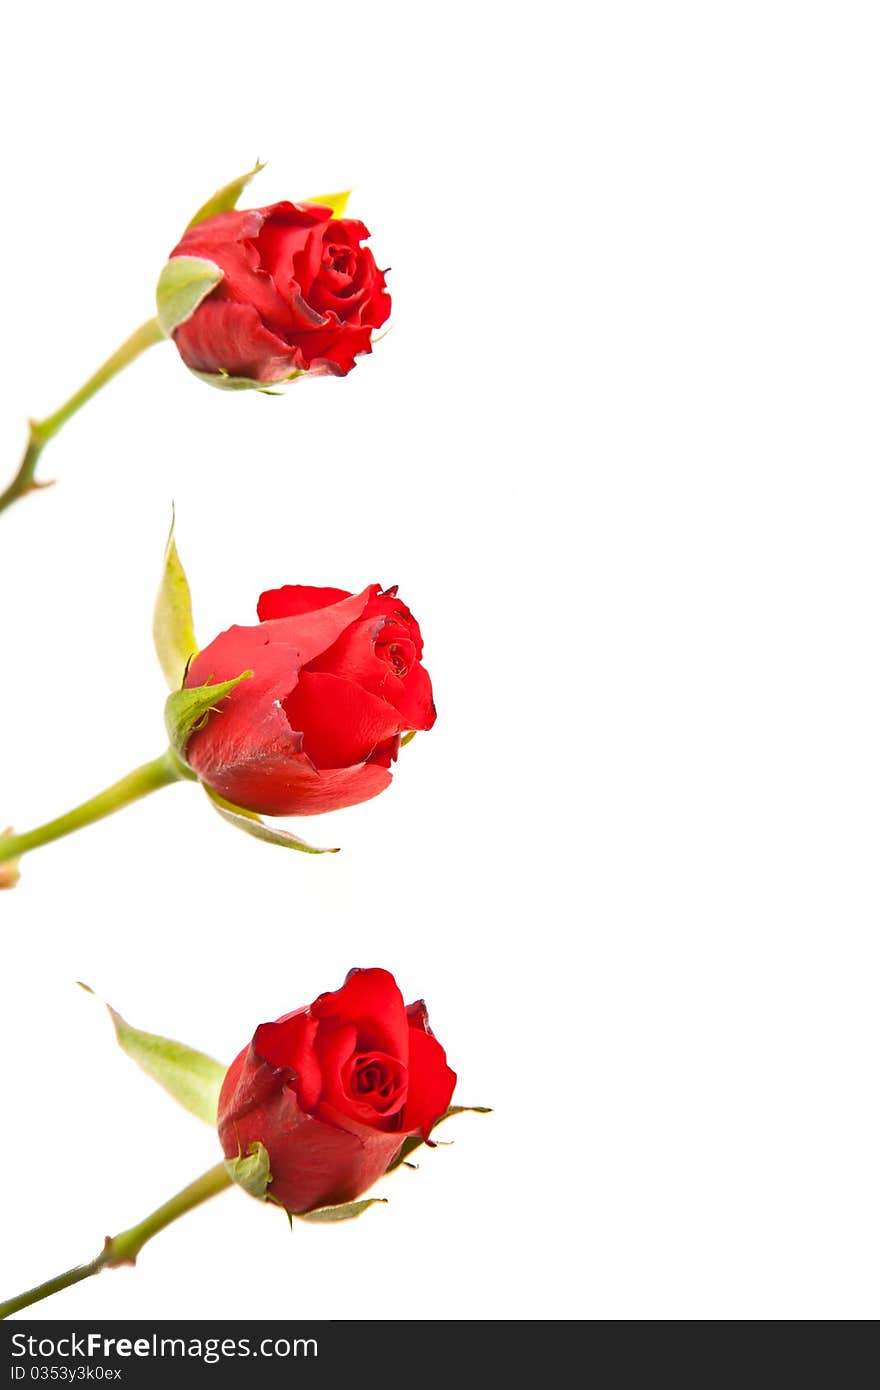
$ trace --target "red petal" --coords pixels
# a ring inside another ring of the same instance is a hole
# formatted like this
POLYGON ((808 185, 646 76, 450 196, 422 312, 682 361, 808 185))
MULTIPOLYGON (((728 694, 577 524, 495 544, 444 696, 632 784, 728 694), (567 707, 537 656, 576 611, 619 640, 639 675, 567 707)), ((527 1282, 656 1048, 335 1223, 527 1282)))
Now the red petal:
POLYGON ((398 1131, 400 1125, 397 1112, 402 1108, 406 1093, 406 1067, 399 1059, 380 1053, 388 1066, 395 1068, 404 1089, 391 1110, 379 1111, 371 1101, 359 1101, 346 1086, 346 1074, 351 1071, 351 1064, 367 1050, 359 1044, 356 1025, 349 1023, 335 1023, 323 1017, 318 1027, 315 1050, 319 1060, 322 1080, 321 1101, 330 1107, 348 1122, 352 1120, 387 1132, 398 1131))
POLYGON ((207 220, 187 232, 172 254, 203 257, 213 261, 223 272, 223 280, 212 293, 211 299, 229 300, 255 307, 262 322, 280 336, 295 327, 298 321, 292 313, 289 297, 283 297, 276 288, 270 276, 260 268, 260 258, 254 242, 263 224, 265 209, 226 213, 207 220))
POLYGON ((358 1051, 384 1051, 407 1065, 410 1032, 401 993, 391 973, 381 968, 367 968, 350 971, 343 986, 339 990, 322 994, 310 1007, 311 1014, 321 1022, 328 1021, 355 1025, 358 1051))
MULTIPOLYGON (((303 666, 315 659, 332 645, 352 622, 357 621, 378 586, 372 584, 358 594, 353 594, 328 605, 307 610, 277 621, 277 631, 280 638, 294 644, 300 653, 303 666)), ((271 628, 276 628, 276 622, 267 622, 262 630, 268 636, 271 628)))
MULTIPOLYGON (((309 664, 308 672, 324 672, 356 682, 359 686, 393 705, 401 715, 401 729, 428 730, 436 720, 430 676, 419 664, 412 629, 389 617, 375 615, 363 619, 347 628, 333 646, 309 664), (403 675, 399 674, 392 662, 396 651, 406 663, 403 675)), ((393 606, 393 599, 383 602, 389 608, 393 606)), ((367 614, 376 601, 367 605, 367 614)))
POLYGON ((315 205, 282 202, 264 210, 265 220, 254 242, 260 258, 261 266, 268 272, 280 293, 288 300, 301 286, 306 293, 315 273, 312 264, 319 265, 325 224, 329 221, 328 209, 315 205))
POLYGON ((187 757, 200 779, 220 793, 225 799, 243 808, 268 816, 307 816, 350 807, 371 799, 389 786, 392 779, 390 771, 375 763, 365 763, 352 768, 317 771, 305 756, 296 757, 283 752, 255 757, 251 762, 240 761, 222 766, 206 766, 198 748, 194 756, 192 750, 199 734, 190 742, 187 757))
POLYGON ((400 1130, 399 1113, 405 1105, 408 1084, 406 1068, 400 1060, 378 1051, 356 1051, 345 1062, 340 1073, 340 1095, 345 1098, 346 1111, 362 1121, 389 1132, 400 1130))
POLYGON ((349 218, 332 218, 324 230, 324 236, 325 240, 347 244, 359 249, 359 243, 370 238, 370 233, 364 223, 358 220, 349 218))
POLYGON ((321 1069, 313 1046, 318 1027, 317 1022, 303 1009, 276 1022, 259 1025, 252 1043, 255 1054, 277 1069, 283 1069, 293 1074, 300 1105, 308 1112, 317 1105, 321 1092, 321 1069))
POLYGON ((334 588, 324 588, 296 585, 287 585, 277 589, 268 591, 262 594, 258 602, 257 611, 260 621, 296 616, 329 606, 343 599, 351 596, 349 592, 334 588))
POLYGON ((399 586, 393 585, 389 589, 372 594, 365 608, 363 618, 383 617, 399 624, 406 629, 409 639, 415 644, 417 656, 421 658, 423 650, 423 642, 419 625, 409 608, 397 596, 399 586))
POLYGON ((420 1132, 427 1140, 433 1125, 448 1108, 458 1077, 447 1065, 445 1051, 433 1035, 419 1028, 409 1028, 409 1090, 402 1123, 405 1132, 420 1132))
MULTIPOLYGON (((225 681, 251 669, 253 676, 241 682, 208 718, 204 726, 191 735, 185 750, 187 760, 202 780, 236 803, 258 811, 264 801, 271 800, 273 773, 307 761, 302 757, 300 740, 291 728, 280 703, 296 682, 301 660, 299 650, 289 642, 270 639, 264 626, 230 628, 201 652, 192 663, 185 682, 188 688, 225 681), (251 783, 249 800, 239 802, 232 791, 242 779, 251 783), (265 783, 266 795, 260 790, 265 783)), ((271 624, 275 638, 283 624, 271 624)))
POLYGON ((431 729, 436 721, 436 707, 434 703, 432 686, 429 674, 422 665, 416 665, 403 680, 403 689, 399 696, 395 698, 395 703, 401 715, 405 729, 420 730, 426 731, 431 729))
POLYGON ((311 372, 323 368, 330 374, 345 375, 354 367, 356 356, 371 352, 372 329, 368 326, 351 326, 344 324, 332 324, 327 327, 317 328, 312 331, 298 331, 292 338, 311 372))
POLYGON ((287 662, 293 678, 283 694, 291 689, 300 667, 313 660, 334 643, 345 629, 360 616, 369 599, 379 586, 373 585, 361 592, 320 608, 310 609, 288 618, 268 620, 258 625, 232 627, 220 635, 197 655, 190 667, 186 682, 187 687, 228 679, 246 669, 254 669, 258 676, 279 670, 279 662, 287 662))
POLYGON ((372 753, 367 761, 370 765, 377 764, 386 768, 390 768, 391 763, 397 760, 400 748, 401 740, 400 735, 396 735, 394 738, 378 746, 372 753))
POLYGON ((241 377, 268 383, 281 381, 306 365, 298 349, 290 346, 265 327, 256 308, 251 304, 238 303, 211 295, 202 303, 191 317, 174 332, 174 341, 186 365, 195 371, 241 377))
MULTIPOLYGON (((368 327, 374 330, 381 326, 390 315, 391 299, 385 289, 385 277, 377 268, 371 252, 365 248, 356 248, 356 266, 353 274, 341 274, 322 264, 320 271, 309 293, 309 301, 313 308, 336 313, 342 323, 368 327)), ((325 236, 325 243, 339 240, 327 232, 325 236)))
POLYGON ((430 1028, 427 1007, 424 1000, 419 1000, 405 1007, 409 1027, 433 1035, 430 1028))
POLYGON ((386 1132, 343 1117, 322 1102, 313 1118, 308 1118, 296 1128, 295 1143, 267 1145, 274 1180, 270 1190, 273 1196, 290 1210, 300 1211, 350 1201, 360 1196, 382 1176, 399 1153, 403 1137, 399 1132, 386 1132))
POLYGON ((351 1057, 357 1047, 357 1030, 353 1023, 341 1022, 335 1025, 324 1020, 318 1021, 312 1012, 316 1030, 315 1051, 319 1061, 321 1077, 321 1099, 345 1110, 345 1097, 342 1087, 342 1068, 351 1057))
POLYGON ((344 768, 363 762, 380 745, 406 728, 395 706, 351 681, 331 674, 303 670, 295 687, 282 704, 292 728, 302 734, 302 748, 318 769, 344 768))

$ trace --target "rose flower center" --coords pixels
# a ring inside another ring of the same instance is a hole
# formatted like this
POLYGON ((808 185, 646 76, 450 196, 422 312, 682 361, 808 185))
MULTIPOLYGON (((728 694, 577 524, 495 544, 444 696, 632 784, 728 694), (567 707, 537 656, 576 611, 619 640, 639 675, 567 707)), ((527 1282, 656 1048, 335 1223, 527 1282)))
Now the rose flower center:
POLYGON ((334 271, 339 274, 348 278, 353 278, 356 268, 356 256, 350 247, 338 245, 330 245, 325 248, 323 262, 325 267, 334 271))
POLYGON ((401 641, 383 642, 376 642, 375 647, 376 656, 390 665, 396 676, 402 679, 406 676, 416 659, 414 643, 406 639, 401 641))
POLYGON ((345 1089, 353 1100, 368 1104, 380 1114, 389 1115, 401 1109, 406 1098, 407 1078, 406 1068, 396 1059, 384 1053, 355 1054, 349 1061, 344 1078, 345 1089))

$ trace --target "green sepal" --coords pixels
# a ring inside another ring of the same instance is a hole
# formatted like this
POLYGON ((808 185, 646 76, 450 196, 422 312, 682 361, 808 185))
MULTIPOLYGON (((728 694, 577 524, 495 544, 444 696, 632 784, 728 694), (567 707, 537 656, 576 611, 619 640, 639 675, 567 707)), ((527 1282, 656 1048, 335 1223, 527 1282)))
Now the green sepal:
MULTIPOLYGON (((268 1150, 260 1141, 252 1141, 246 1152, 224 1162, 231 1179, 256 1199, 277 1203, 269 1190, 272 1180, 268 1150)), ((339 1222, 356 1218, 373 1205, 387 1202, 385 1198, 370 1198, 357 1201, 314 1209, 301 1213, 293 1213, 282 1207, 290 1220, 295 1219, 324 1224, 339 1222)))
POLYGON ((246 1154, 239 1154, 235 1159, 225 1159, 225 1166, 232 1180, 252 1196, 260 1200, 267 1200, 267 1188, 272 1181, 268 1151, 260 1141, 253 1141, 248 1147, 246 1154))
MULTIPOLYGON (((133 1028, 110 1005, 106 1005, 114 1026, 118 1043, 124 1052, 174 1099, 192 1114, 212 1127, 216 1125, 219 1094, 227 1068, 218 1061, 179 1042, 133 1028)), ((95 993, 88 985, 78 982, 90 995, 95 993)))
POLYGON ((369 1198, 343 1204, 313 1209, 306 1212, 290 1214, 300 1220, 315 1223, 332 1223, 344 1221, 356 1218, 373 1205, 387 1203, 387 1199, 381 1198, 369 1198))
POLYGON ((228 183, 214 193, 198 210, 187 225, 188 230, 210 217, 234 209, 242 193, 252 180, 266 165, 258 160, 252 170, 228 183))
POLYGON ((209 787, 205 786, 205 790, 219 815, 229 824, 261 841, 311 854, 339 853, 339 848, 322 848, 314 847, 285 829, 268 825, 254 812, 234 805, 223 798, 209 787))
MULTIPOLYGON (((406 1161, 411 1153, 426 1142, 420 1136, 410 1136, 404 1142, 400 1152, 397 1157, 389 1166, 385 1173, 390 1173, 406 1161)), ((440 1124, 452 1117, 464 1113, 490 1114, 493 1110, 489 1107, 473 1106, 452 1106, 435 1122, 434 1129, 440 1124)))
POLYGON ((183 323, 188 320, 205 297, 210 293, 223 277, 222 269, 206 257, 178 256, 167 261, 160 275, 156 292, 157 318, 163 333, 168 337, 183 323))
POLYGON ((165 549, 162 579, 154 608, 153 636, 156 653, 167 682, 172 691, 181 687, 188 664, 199 650, 193 624, 190 588, 178 554, 174 537, 174 513, 165 549))
POLYGON ((217 712, 219 704, 244 680, 253 676, 253 671, 248 670, 233 679, 219 683, 175 690, 168 698, 165 705, 165 724, 172 747, 179 757, 185 761, 185 751, 191 734, 206 723, 212 713, 217 712))
POLYGON ((244 377, 233 376, 225 372, 213 373, 202 372, 190 368, 191 373, 200 380, 218 389, 231 391, 256 390, 264 394, 273 396, 282 395, 282 391, 273 388, 284 386, 306 373, 300 370, 296 370, 288 376, 274 382, 264 382, 244 377))
POLYGON ((306 202, 312 204, 329 207, 332 212, 334 219, 341 219, 345 216, 345 212, 352 189, 340 192, 309 197, 306 202))

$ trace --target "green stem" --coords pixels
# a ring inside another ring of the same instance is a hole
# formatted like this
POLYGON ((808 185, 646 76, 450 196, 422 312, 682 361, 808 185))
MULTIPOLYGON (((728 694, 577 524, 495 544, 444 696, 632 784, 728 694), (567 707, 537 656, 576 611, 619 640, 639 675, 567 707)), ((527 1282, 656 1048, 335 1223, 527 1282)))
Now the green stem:
POLYGON ((17 474, 5 491, 0 496, 0 512, 27 494, 45 485, 35 480, 35 472, 42 450, 72 415, 109 381, 150 346, 162 340, 165 335, 154 317, 139 327, 57 411, 39 421, 30 420, 30 438, 17 474))
POLYGON ((182 1215, 233 1184, 224 1162, 220 1162, 138 1224, 114 1237, 108 1237, 101 1252, 89 1263, 75 1267, 23 1293, 0 1304, 0 1321, 5 1318, 72 1285, 100 1272, 105 1267, 113 1268, 123 1264, 133 1264, 144 1245, 155 1235, 182 1215))
POLYGON ((31 831, 20 834, 0 834, 0 863, 18 859, 24 853, 65 836, 108 815, 162 787, 184 778, 194 779, 194 775, 169 747, 160 757, 139 767, 103 791, 69 812, 31 831))

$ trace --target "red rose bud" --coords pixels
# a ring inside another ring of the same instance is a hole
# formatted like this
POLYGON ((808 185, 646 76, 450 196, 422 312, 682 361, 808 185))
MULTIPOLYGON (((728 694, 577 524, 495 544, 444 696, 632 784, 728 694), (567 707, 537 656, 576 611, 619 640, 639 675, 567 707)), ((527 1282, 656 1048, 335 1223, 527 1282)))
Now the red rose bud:
POLYGON ((402 732, 431 729, 436 716, 429 673, 421 666, 422 642, 418 624, 393 587, 384 591, 374 584, 356 596, 340 589, 288 586, 262 594, 258 606, 259 625, 229 628, 198 654, 189 667, 184 686, 214 685, 251 671, 189 737, 182 755, 203 783, 237 806, 268 815, 309 815, 358 804, 388 787, 402 732))
POLYGON ((394 1163, 406 1137, 417 1135, 427 1140, 434 1125, 447 1109, 457 1080, 428 1025, 427 1011, 422 1000, 406 1008, 393 976, 383 969, 351 970, 341 990, 323 994, 312 1004, 258 1028, 253 1039, 232 1064, 223 1082, 218 1109, 218 1130, 226 1159, 234 1160, 258 1142, 267 1150, 271 1180, 267 1195, 293 1213, 351 1201, 368 1189, 394 1163))
POLYGON ((389 319, 391 300, 371 251, 360 244, 370 235, 362 222, 333 217, 331 208, 316 204, 283 202, 259 209, 230 211, 211 216, 188 229, 170 257, 191 257, 214 264, 223 277, 172 335, 185 364, 196 373, 275 384, 300 373, 345 375, 353 368, 356 356, 371 351, 371 334, 389 319))

